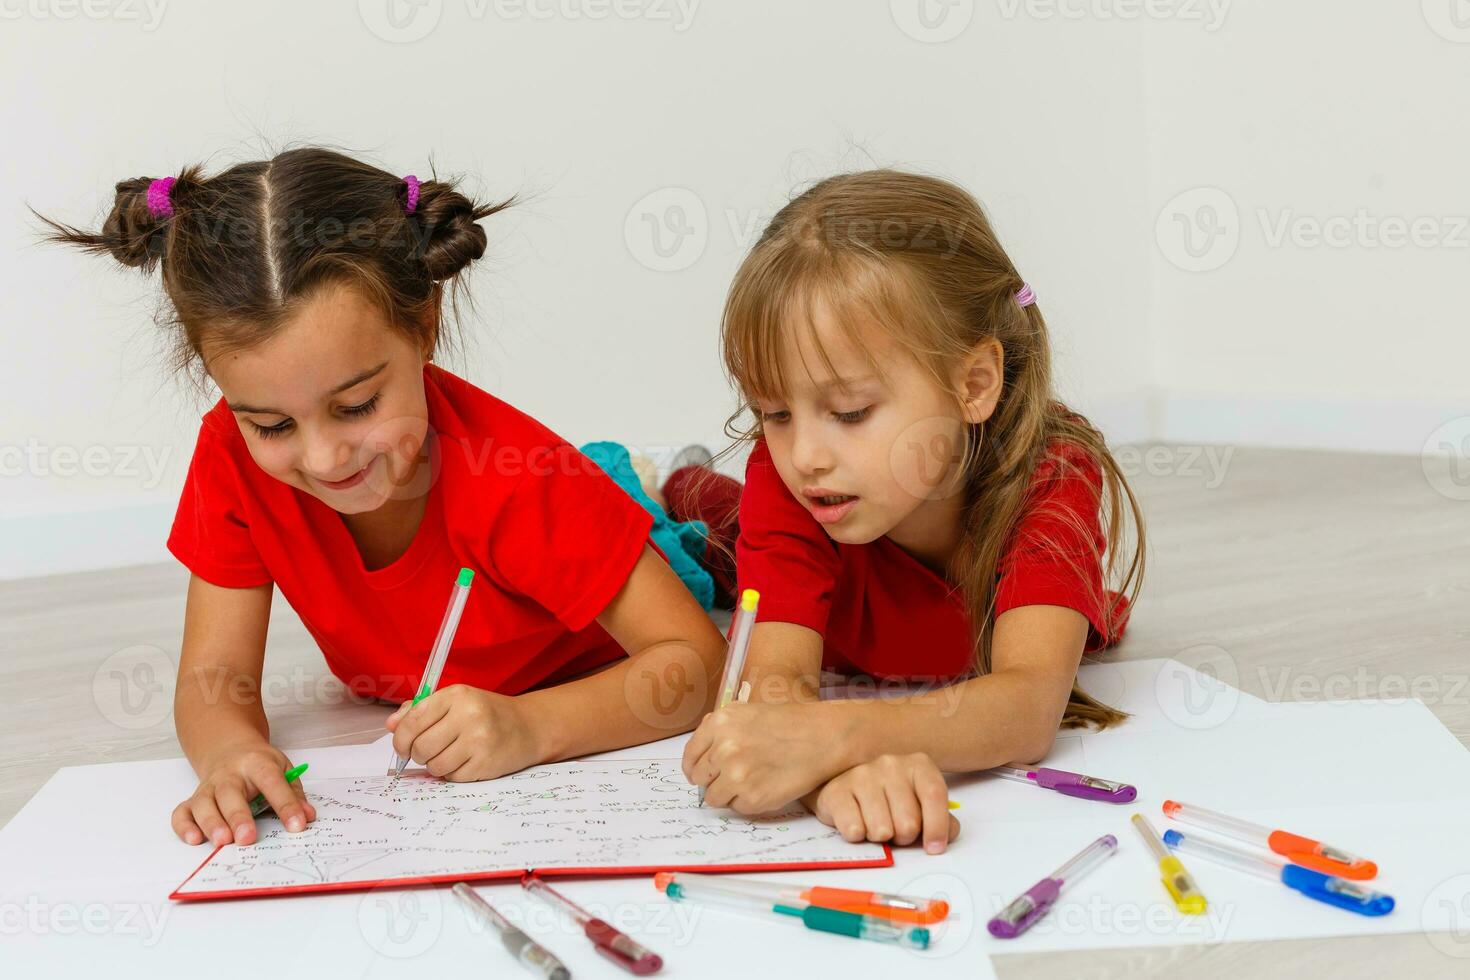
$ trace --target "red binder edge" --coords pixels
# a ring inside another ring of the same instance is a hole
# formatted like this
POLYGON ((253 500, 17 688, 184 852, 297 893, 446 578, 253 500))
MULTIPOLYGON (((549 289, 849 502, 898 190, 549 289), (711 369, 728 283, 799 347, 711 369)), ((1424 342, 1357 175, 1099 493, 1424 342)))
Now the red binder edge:
POLYGON ((406 887, 464 881, 482 881, 519 878, 528 874, 547 876, 607 876, 652 874, 662 871, 679 871, 704 873, 817 870, 889 867, 894 864, 891 847, 883 843, 883 857, 836 862, 810 862, 703 865, 676 864, 620 867, 578 867, 538 869, 503 869, 483 872, 295 885, 266 888, 234 889, 185 893, 180 892, 225 845, 220 845, 167 897, 182 902, 365 890, 386 886, 406 887))

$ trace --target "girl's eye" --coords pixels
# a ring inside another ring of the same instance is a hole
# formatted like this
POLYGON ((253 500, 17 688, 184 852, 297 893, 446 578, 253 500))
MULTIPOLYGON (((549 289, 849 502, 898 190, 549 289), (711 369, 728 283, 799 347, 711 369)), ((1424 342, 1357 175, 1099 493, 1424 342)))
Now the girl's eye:
POLYGON ((379 394, 375 394, 365 402, 358 405, 344 408, 343 411, 350 416, 358 416, 365 415, 373 411, 379 399, 379 394))
POLYGON ((284 421, 274 426, 268 427, 262 426, 252 421, 251 424, 254 428, 257 434, 262 438, 273 438, 282 434, 287 431, 290 425, 290 421, 284 421))
POLYGON ((872 405, 855 411, 834 413, 834 417, 840 422, 850 424, 861 422, 868 417, 872 409, 872 405))
POLYGON ((790 415, 789 411, 783 410, 771 412, 760 412, 762 422, 779 424, 789 420, 790 415))
MULTIPOLYGON (((261 438, 273 438, 281 435, 288 431, 292 423, 287 420, 272 426, 266 427, 252 421, 251 424, 261 438)), ((376 408, 380 395, 375 393, 368 401, 355 406, 349 406, 342 409, 343 413, 352 417, 362 416, 371 413, 376 408)))

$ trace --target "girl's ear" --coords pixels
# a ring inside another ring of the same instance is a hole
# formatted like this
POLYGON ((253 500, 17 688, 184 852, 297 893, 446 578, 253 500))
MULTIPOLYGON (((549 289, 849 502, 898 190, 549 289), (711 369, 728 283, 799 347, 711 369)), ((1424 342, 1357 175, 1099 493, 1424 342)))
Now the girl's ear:
POLYGON ((957 370, 956 387, 961 399, 962 418, 967 423, 978 424, 987 420, 993 413, 1003 389, 1004 370, 1004 352, 1000 339, 992 337, 977 343, 965 357, 957 370))

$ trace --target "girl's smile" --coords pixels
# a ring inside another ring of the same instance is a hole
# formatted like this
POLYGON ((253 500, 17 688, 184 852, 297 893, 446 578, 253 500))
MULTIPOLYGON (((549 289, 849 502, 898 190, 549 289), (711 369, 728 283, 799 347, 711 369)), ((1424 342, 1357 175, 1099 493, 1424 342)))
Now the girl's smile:
POLYGON ((318 480, 321 485, 330 490, 337 491, 348 490, 364 482, 367 476, 368 472, 382 456, 375 456, 369 463, 352 475, 340 481, 318 480))

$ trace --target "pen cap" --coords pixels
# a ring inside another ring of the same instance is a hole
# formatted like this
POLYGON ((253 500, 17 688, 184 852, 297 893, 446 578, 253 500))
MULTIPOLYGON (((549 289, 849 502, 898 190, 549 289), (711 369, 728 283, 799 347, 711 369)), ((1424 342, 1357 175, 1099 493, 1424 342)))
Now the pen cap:
POLYGON ((1132 785, 1056 769, 1039 768, 1034 771, 1033 778, 1038 786, 1072 797, 1118 804, 1133 802, 1137 796, 1137 789, 1132 785))
POLYGON ((1316 900, 1365 915, 1375 916, 1387 914, 1394 908, 1395 902, 1391 896, 1365 888, 1352 882, 1293 864, 1288 864, 1283 867, 1281 879, 1284 883, 1316 900))
POLYGON ((1271 832, 1268 839, 1269 848, 1287 858, 1290 862, 1328 874, 1356 880, 1366 880, 1374 878, 1378 871, 1375 863, 1314 840, 1284 831, 1277 830, 1271 832))
POLYGON ((584 928, 584 932, 593 943, 597 952, 635 975, 647 975, 658 971, 662 965, 661 957, 645 949, 602 919, 592 918, 584 928))
POLYGON ((987 928, 991 935, 1003 939, 1015 938, 1023 933, 1049 910, 1061 892, 1061 882, 1053 878, 1044 878, 1011 902, 987 923, 987 928))
POLYGON ((1171 854, 1159 862, 1164 884, 1179 909, 1186 914, 1203 914, 1207 907, 1206 900, 1179 859, 1171 854))

